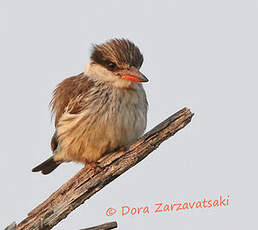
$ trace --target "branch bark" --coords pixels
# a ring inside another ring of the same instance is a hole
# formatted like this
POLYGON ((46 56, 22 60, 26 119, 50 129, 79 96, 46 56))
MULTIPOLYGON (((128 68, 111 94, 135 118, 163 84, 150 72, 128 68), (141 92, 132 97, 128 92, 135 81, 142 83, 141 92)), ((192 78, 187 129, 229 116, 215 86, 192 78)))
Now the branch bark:
POLYGON ((117 222, 111 222, 107 223, 100 225, 88 228, 82 229, 80 230, 108 230, 112 229, 117 228, 117 222))
POLYGON ((186 126, 191 120, 193 114, 188 108, 184 108, 168 118, 148 132, 136 142, 130 146, 126 150, 122 150, 106 155, 98 161, 101 170, 96 170, 93 168, 83 168, 73 177, 55 192, 46 200, 29 213, 27 218, 17 225, 16 229, 19 230, 43 230, 41 229, 47 230, 58 224, 63 219, 71 212, 110 182, 141 161, 153 151, 164 141, 175 134, 178 131, 186 126))

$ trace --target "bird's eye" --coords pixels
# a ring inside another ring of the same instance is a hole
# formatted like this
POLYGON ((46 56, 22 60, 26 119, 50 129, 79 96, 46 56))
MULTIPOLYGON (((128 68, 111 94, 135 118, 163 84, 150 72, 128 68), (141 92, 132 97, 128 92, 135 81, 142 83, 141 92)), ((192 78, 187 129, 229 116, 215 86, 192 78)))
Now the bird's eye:
POLYGON ((108 69, 113 70, 116 68, 116 64, 112 62, 109 62, 107 65, 108 69))

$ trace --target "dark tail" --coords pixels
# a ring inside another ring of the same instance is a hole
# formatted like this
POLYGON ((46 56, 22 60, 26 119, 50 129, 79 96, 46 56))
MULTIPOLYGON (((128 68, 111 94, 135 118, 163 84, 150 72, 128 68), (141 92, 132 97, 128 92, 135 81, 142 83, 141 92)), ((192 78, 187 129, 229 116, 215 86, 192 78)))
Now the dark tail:
POLYGON ((50 173, 55 169, 62 163, 60 162, 56 162, 53 157, 53 156, 49 158, 45 161, 34 168, 33 167, 32 172, 36 172, 40 171, 45 175, 50 173))

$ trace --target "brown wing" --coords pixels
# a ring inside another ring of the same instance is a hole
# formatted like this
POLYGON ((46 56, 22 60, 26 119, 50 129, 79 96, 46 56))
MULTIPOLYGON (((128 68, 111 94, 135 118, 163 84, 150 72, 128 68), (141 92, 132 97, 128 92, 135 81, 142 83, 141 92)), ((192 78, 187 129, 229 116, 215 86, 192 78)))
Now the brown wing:
MULTIPOLYGON (((55 114, 55 127, 57 127, 59 121, 62 115, 65 111, 67 106, 69 105, 69 112, 72 113, 77 113, 81 111, 83 106, 82 100, 86 95, 88 91, 94 84, 94 82, 88 78, 89 77, 83 75, 83 73, 80 74, 76 76, 70 77, 61 82, 54 91, 53 93, 53 97, 50 103, 51 109, 53 114, 55 114)), ((52 138, 51 143, 51 148, 53 152, 56 148, 57 148, 58 144, 57 136, 55 132, 52 138)))
POLYGON ((50 103, 50 105, 52 108, 52 113, 55 114, 55 126, 57 126, 58 122, 65 110, 69 103, 73 102, 72 109, 71 113, 76 113, 80 111, 82 106, 80 98, 82 98, 86 95, 88 91, 94 84, 94 82, 88 78, 89 77, 83 75, 83 73, 80 74, 76 76, 70 77, 61 82, 54 91, 53 93, 53 97, 50 103))

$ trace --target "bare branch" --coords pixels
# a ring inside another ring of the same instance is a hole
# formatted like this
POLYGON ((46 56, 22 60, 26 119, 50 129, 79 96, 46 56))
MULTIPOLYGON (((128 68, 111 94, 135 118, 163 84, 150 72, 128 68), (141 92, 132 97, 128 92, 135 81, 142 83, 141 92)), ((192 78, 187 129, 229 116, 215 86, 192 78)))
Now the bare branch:
POLYGON ((57 224, 71 212, 110 182, 141 161, 153 151, 164 141, 175 134, 178 131, 186 126, 190 122, 193 115, 189 109, 184 108, 173 115, 148 132, 136 142, 130 146, 125 150, 121 150, 105 156, 98 161, 101 170, 97 170, 93 168, 83 168, 73 177, 55 192, 46 200, 28 214, 28 217, 18 224, 16 229, 19 230, 23 229, 38 230, 42 229, 46 230, 50 229, 57 224))
POLYGON ((15 230, 16 228, 16 224, 17 223, 13 222, 3 230, 15 230))
POLYGON ((112 229, 117 228, 117 222, 111 222, 107 223, 100 225, 88 228, 82 229, 80 230, 108 230, 112 229))

